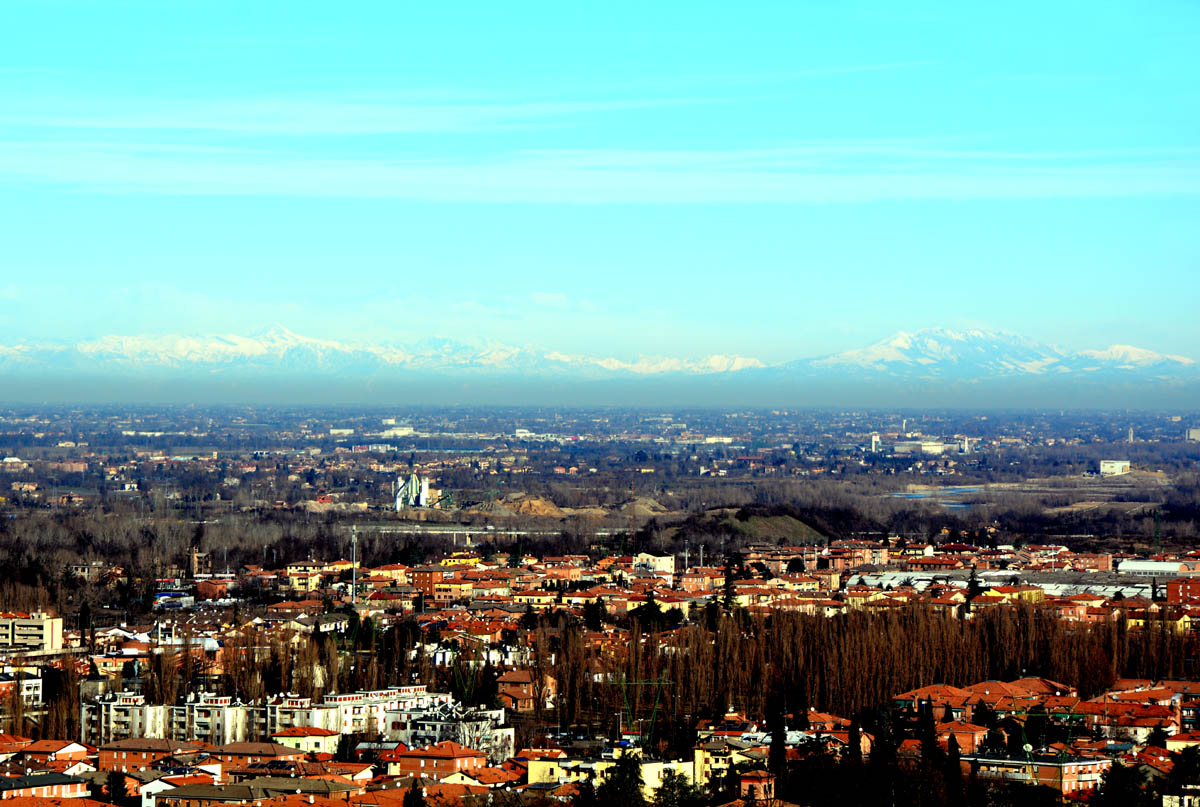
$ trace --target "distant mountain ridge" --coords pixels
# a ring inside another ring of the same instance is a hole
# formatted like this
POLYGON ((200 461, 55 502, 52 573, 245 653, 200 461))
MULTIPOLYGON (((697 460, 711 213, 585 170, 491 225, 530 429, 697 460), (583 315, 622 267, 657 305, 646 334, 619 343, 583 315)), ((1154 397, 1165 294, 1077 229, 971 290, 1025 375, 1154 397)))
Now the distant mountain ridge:
POLYGON ((818 358, 786 363, 785 367, 798 372, 852 375, 901 376, 930 379, 939 378, 959 380, 1080 375, 1133 374, 1168 377, 1187 377, 1197 372, 1197 363, 1192 359, 1119 344, 1102 349, 1071 352, 1012 334, 978 329, 959 331, 942 328, 931 328, 910 333, 902 331, 866 347, 818 358))
POLYGON ((302 336, 280 326, 247 336, 224 334, 196 336, 166 335, 111 335, 71 344, 0 345, 0 371, 115 370, 130 372, 203 370, 209 372, 246 370, 363 373, 406 371, 445 373, 480 372, 494 373, 577 374, 600 377, 609 375, 714 374, 766 366, 757 359, 738 356, 712 355, 699 360, 646 356, 629 362, 611 357, 598 358, 509 345, 490 341, 473 341, 432 338, 405 345, 339 341, 302 336))
POLYGON ((694 377, 793 378, 802 380, 909 379, 960 381, 1029 378, 1105 378, 1188 380, 1200 377, 1200 368, 1193 359, 1119 344, 1100 349, 1071 352, 1005 332, 937 328, 897 333, 868 346, 825 356, 769 365, 753 357, 717 354, 698 359, 650 356, 630 360, 589 356, 483 341, 465 341, 435 338, 406 345, 340 341, 305 337, 278 326, 252 335, 111 335, 75 343, 0 345, 0 374, 91 373, 126 374, 173 373, 331 374, 353 376, 386 376, 405 374, 534 376, 588 379, 690 376, 694 377))

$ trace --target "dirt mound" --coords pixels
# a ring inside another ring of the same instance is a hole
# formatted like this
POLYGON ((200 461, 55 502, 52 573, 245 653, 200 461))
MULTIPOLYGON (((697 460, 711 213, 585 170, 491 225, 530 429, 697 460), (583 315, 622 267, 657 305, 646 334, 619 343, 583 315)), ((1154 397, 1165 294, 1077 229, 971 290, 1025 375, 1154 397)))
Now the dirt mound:
POLYGON ((624 515, 645 518, 649 518, 665 514, 669 512, 665 507, 653 499, 643 497, 639 497, 624 504, 619 508, 619 512, 624 515))
POLYGON ((514 514, 538 517, 548 517, 561 518, 566 514, 552 502, 542 497, 522 494, 513 494, 505 499, 504 506, 514 514))
POLYGON ((596 506, 588 506, 576 508, 561 508, 566 515, 571 516, 589 518, 603 518, 608 516, 608 511, 602 507, 596 506))
POLYGON ((512 511, 497 501, 486 501, 467 508, 465 512, 495 517, 507 517, 513 515, 512 511))

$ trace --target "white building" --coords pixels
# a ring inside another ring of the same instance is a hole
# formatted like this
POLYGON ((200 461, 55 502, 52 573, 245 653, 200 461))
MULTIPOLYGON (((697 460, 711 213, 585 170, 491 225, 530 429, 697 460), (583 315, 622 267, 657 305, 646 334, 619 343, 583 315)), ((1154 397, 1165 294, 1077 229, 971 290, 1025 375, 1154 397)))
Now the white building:
POLYGON ((1110 476, 1123 475, 1129 473, 1131 469, 1129 460, 1101 460, 1099 469, 1101 476, 1110 476))
POLYGON ((166 739, 166 731, 168 706, 147 704, 143 695, 126 691, 103 694, 95 700, 81 704, 80 717, 80 741, 96 745, 100 745, 117 740, 135 737, 166 739))
POLYGON ((1169 579, 1181 576, 1193 576, 1196 572, 1189 564, 1178 561, 1126 560, 1119 563, 1116 571, 1121 574, 1149 577, 1161 577, 1165 579, 1169 579))
POLYGON ((440 705, 454 703, 450 694, 427 693, 424 684, 380 690, 327 695, 318 700, 289 694, 272 697, 263 702, 247 704, 227 696, 201 692, 189 694, 181 703, 172 705, 147 704, 143 695, 127 692, 109 693, 81 704, 81 740, 96 745, 132 737, 179 740, 198 740, 217 745, 261 739, 290 728, 320 728, 344 734, 364 734, 376 736, 384 732, 390 712, 402 711, 417 715, 440 705))
POLYGON ((643 552, 633 556, 633 566, 635 570, 669 578, 674 575, 676 566, 676 559, 674 555, 657 556, 652 554, 643 552))
POLYGON ((405 708, 386 712, 385 734, 388 739, 402 742, 409 747, 423 747, 446 741, 453 741, 463 746, 485 752, 491 764, 498 764, 514 754, 515 730, 505 726, 505 711, 501 709, 469 708, 452 702, 428 703, 422 706, 415 700, 405 708))

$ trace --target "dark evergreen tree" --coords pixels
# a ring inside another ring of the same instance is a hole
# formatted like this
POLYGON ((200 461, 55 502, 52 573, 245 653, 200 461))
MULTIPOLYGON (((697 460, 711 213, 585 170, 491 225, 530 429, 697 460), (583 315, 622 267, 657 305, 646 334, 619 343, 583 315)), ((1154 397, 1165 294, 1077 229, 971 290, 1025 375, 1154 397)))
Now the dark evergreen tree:
POLYGON ((661 784, 654 794, 651 804, 655 807, 702 807, 705 802, 704 795, 701 789, 689 782, 686 777, 674 771, 668 771, 663 775, 661 784))
POLYGON ((427 803, 423 787, 419 787, 419 780, 414 778, 409 789, 405 793, 402 802, 402 807, 426 807, 427 803))
POLYGON ((860 720, 856 717, 851 720, 848 731, 848 759, 855 767, 860 766, 862 762, 861 735, 860 720))
POLYGON ((635 753, 625 752, 608 771, 604 781, 596 790, 596 794, 601 804, 640 806, 646 804, 642 790, 641 759, 635 753))
POLYGON ((962 776, 960 747, 956 735, 950 734, 947 744, 944 773, 946 801, 948 807, 959 807, 963 802, 965 794, 962 776))
POLYGON ((1136 766, 1126 766, 1114 761, 1109 770, 1104 773, 1101 786, 1089 804, 1095 807, 1155 807, 1161 803, 1161 798, 1152 788, 1148 787, 1145 774, 1136 766))

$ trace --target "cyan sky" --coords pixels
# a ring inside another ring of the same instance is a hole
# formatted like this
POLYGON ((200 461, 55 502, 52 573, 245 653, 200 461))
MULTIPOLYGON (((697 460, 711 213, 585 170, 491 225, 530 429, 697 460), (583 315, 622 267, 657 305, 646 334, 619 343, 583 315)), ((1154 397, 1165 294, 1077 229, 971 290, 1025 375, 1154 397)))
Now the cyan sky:
POLYGON ((857 346, 893 331, 934 325, 991 327, 1079 349, 1121 342, 1200 358, 1200 58, 1200 5, 1194 2, 912 3, 439 3, 59 2, 0 2, 0 344, 115 333, 250 332, 274 323, 316 336, 409 340, 433 335, 471 337, 614 355, 739 353, 776 361, 857 346))

